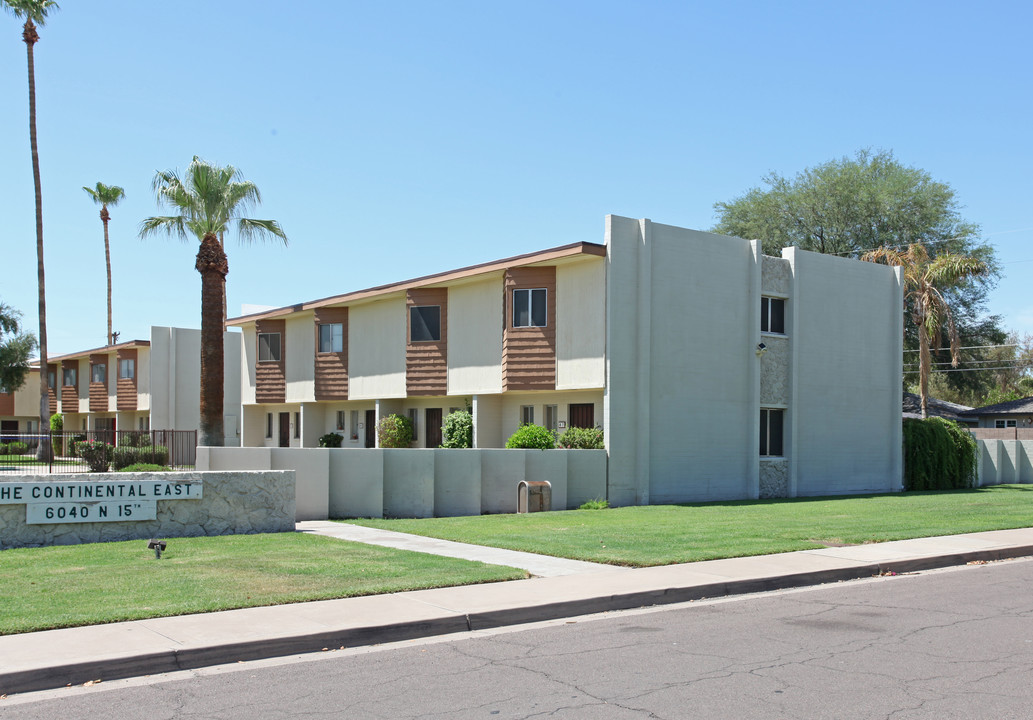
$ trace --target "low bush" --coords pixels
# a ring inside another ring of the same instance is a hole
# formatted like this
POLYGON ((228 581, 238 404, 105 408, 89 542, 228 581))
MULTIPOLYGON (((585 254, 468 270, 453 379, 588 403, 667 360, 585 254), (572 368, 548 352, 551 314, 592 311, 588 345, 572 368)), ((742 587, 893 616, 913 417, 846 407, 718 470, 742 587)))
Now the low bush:
POLYGON ((6 444, 1 442, 0 443, 0 455, 4 455, 8 454, 8 449, 6 444))
POLYGON ((318 440, 318 446, 322 448, 341 448, 343 441, 343 436, 334 432, 333 432, 322 435, 318 440))
POLYGON ((69 453, 74 456, 79 456, 78 448, 80 443, 86 441, 87 437, 85 434, 75 434, 68 440, 69 444, 69 453))
POLYGON ((591 428, 569 427, 562 434, 559 439, 559 445, 566 449, 604 449, 604 435, 602 430, 597 428, 591 428))
POLYGON ((21 441, 12 441, 6 445, 6 454, 17 455, 25 455, 28 451, 28 444, 21 441))
POLYGON ((377 427, 379 447, 384 448, 408 448, 413 440, 413 427, 410 419, 406 416, 395 414, 391 414, 381 420, 377 427))
POLYGON ((169 467, 151 463, 136 463, 117 470, 117 472, 171 472, 172 468, 169 467))
POLYGON ((938 418, 928 418, 924 420, 903 420, 905 490, 946 490, 972 487, 976 478, 978 445, 969 432, 954 422, 938 418))
POLYGON ((91 472, 106 472, 111 462, 113 447, 106 443, 95 441, 86 441, 78 443, 79 457, 83 458, 86 462, 91 472))
POLYGON ((511 449, 554 449, 556 445, 556 439, 553 432, 542 426, 531 424, 521 426, 507 441, 505 447, 511 449))
POLYGON ((127 447, 145 447, 151 445, 150 433, 143 431, 130 431, 132 432, 122 433, 119 439, 119 445, 127 447))
POLYGON ((473 421, 471 413, 467 410, 457 410, 446 417, 443 428, 443 437, 442 448, 455 448, 460 449, 473 447, 473 421))
POLYGON ((609 505, 608 500, 600 498, 596 498, 588 501, 579 506, 578 510, 594 510, 609 509, 609 505))
POLYGON ((168 465, 169 453, 167 446, 153 446, 136 447, 128 446, 118 446, 112 451, 111 462, 114 471, 121 471, 132 465, 144 463, 162 466, 168 465))

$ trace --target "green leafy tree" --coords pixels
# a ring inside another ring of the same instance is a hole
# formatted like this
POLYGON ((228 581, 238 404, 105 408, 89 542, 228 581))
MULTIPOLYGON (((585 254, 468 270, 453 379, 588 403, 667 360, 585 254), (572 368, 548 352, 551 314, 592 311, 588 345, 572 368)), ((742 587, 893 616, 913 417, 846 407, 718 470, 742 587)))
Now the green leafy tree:
POLYGON ((408 448, 413 440, 413 424, 406 415, 391 414, 383 417, 377 427, 378 443, 380 448, 408 448))
POLYGON ((880 248, 864 254, 861 259, 902 268, 905 287, 905 309, 918 331, 920 392, 923 419, 927 417, 928 385, 932 366, 930 347, 938 346, 942 330, 946 327, 950 345, 952 364, 957 367, 959 360, 960 339, 949 304, 940 288, 957 285, 961 280, 987 273, 987 267, 980 259, 944 252, 932 259, 923 244, 912 244, 904 251, 888 248, 880 248))
MULTIPOLYGON (((47 379, 47 343, 42 205, 42 196, 36 125, 36 97, 34 73, 34 45, 40 39, 36 28, 44 26, 49 14, 59 8, 55 0, 0 0, 0 5, 17 18, 24 19, 22 38, 26 45, 27 57, 29 101, 29 133, 34 182, 38 289, 38 314, 39 328, 38 345, 40 353, 40 426, 45 427, 49 417, 49 405, 47 379)), ((42 460, 49 459, 51 453, 48 442, 42 441, 38 444, 37 457, 42 460)))
POLYGON ((185 240, 194 236, 200 243, 194 266, 202 278, 201 316, 200 445, 221 446, 223 442, 224 353, 223 344, 223 303, 225 278, 228 273, 228 260, 218 236, 235 225, 241 241, 246 243, 258 239, 277 238, 287 244, 287 236, 276 221, 253 219, 242 215, 261 202, 259 190, 252 182, 244 181, 236 168, 211 164, 195 156, 182 177, 175 171, 158 171, 152 184, 159 206, 167 206, 178 214, 146 218, 141 224, 140 236, 144 238, 157 234, 168 234, 185 240))
MULTIPOLYGON (((790 178, 774 172, 763 178, 763 184, 730 201, 715 203, 718 221, 713 231, 762 241, 765 254, 778 256, 782 247, 796 246, 806 250, 857 258, 881 247, 902 250, 915 243, 923 244, 931 257, 946 253, 982 261, 986 271, 938 289, 949 308, 963 346, 978 347, 1003 343, 1006 336, 999 317, 986 315, 986 300, 1000 274, 993 248, 981 240, 979 226, 962 218, 961 207, 950 185, 933 180, 926 171, 899 163, 889 151, 860 150, 852 157, 844 157, 807 169, 790 178)), ((976 395, 989 390, 983 373, 967 372, 947 373, 942 382, 959 394, 976 395)), ((907 315, 904 363, 905 373, 918 372, 919 331, 907 315)), ((983 350, 969 350, 958 356, 962 370, 987 364, 983 350)))
POLYGON ((106 344, 111 345, 115 343, 112 333, 112 284, 109 237, 109 225, 110 215, 108 211, 109 206, 114 207, 126 196, 123 188, 116 186, 108 186, 98 181, 94 189, 84 186, 83 190, 92 198, 95 203, 101 205, 100 218, 103 224, 105 257, 107 281, 107 327, 106 344))
POLYGON ((447 415, 444 423, 442 448, 464 449, 473 447, 473 425, 472 414, 467 410, 458 410, 447 415))
POLYGON ((0 392, 14 392, 23 385, 29 370, 29 360, 37 345, 35 337, 31 334, 22 332, 19 320, 21 314, 0 301, 0 392))

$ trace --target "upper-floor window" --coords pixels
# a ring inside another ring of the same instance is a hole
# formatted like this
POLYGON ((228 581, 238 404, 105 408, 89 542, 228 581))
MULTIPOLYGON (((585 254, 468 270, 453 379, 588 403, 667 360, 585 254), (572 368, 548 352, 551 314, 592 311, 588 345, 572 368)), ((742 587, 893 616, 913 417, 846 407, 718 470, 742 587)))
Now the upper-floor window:
POLYGON ((410 342, 418 342, 439 341, 441 337, 440 306, 410 306, 410 342))
POLYGON ((784 409, 769 409, 765 408, 760 410, 760 456, 783 456, 784 409))
POLYGON ((1014 420, 995 420, 995 428, 1014 428, 1017 426, 1017 422, 1014 420))
POLYGON ((547 289, 543 288, 535 289, 513 289, 513 312, 512 323, 513 327, 545 327, 547 323, 547 289))
POLYGON ((91 366, 91 382, 96 383, 106 383, 106 364, 95 364, 91 366))
POLYGON ((761 332, 767 332, 785 334, 785 299, 779 298, 762 297, 761 318, 761 332))
POLYGON ((119 379, 135 379, 135 358, 121 358, 119 361, 119 379))
POLYGON ((281 358, 281 337, 280 333, 258 333, 258 362, 279 362, 281 358))
POLYGON ((77 386, 77 368, 63 368, 63 386, 77 386))
POLYGON ((47 375, 48 381, 48 386, 50 389, 54 389, 56 385, 56 371, 48 371, 47 375))
POLYGON ((339 353, 343 352, 343 323, 331 323, 329 324, 319 324, 318 329, 318 339, 319 347, 318 352, 323 353, 339 353))

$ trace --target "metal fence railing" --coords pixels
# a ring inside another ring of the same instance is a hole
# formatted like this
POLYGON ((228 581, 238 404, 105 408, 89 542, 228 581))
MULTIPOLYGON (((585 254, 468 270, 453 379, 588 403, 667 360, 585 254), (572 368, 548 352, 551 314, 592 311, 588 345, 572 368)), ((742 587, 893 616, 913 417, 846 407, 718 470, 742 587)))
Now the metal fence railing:
POLYGON ((106 463, 106 469, 117 471, 137 463, 157 464, 176 470, 193 469, 196 458, 197 432, 169 430, 136 431, 95 430, 91 431, 57 431, 41 433, 0 433, 0 473, 18 473, 22 474, 96 472, 106 463))

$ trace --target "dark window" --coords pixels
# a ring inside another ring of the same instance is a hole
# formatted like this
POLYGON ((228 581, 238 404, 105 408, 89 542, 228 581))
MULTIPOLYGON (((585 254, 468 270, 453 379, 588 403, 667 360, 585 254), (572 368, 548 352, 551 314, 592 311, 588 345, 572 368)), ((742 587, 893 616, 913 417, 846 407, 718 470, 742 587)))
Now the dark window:
POLYGON ((300 438, 301 423, 300 422, 300 413, 295 411, 294 416, 294 425, 293 438, 300 438))
POLYGON ((568 419, 570 427, 587 428, 595 428, 594 415, 594 403, 573 403, 568 406, 568 419))
POLYGON ((513 291, 513 314, 512 323, 513 327, 545 327, 547 323, 547 290, 543 288, 537 289, 517 289, 513 291))
POLYGON ((267 419, 266 438, 272 438, 273 434, 273 413, 267 413, 267 419))
POLYGON ((106 383, 106 364, 94 364, 91 369, 91 382, 98 383, 106 383))
POLYGON ((762 332, 785 333, 785 299, 762 297, 761 320, 761 328, 762 332))
POLYGON ((760 456, 783 456, 783 438, 784 410, 778 409, 761 409, 760 418, 760 456))
POLYGON ((280 333, 258 333, 258 358, 259 362, 279 362, 281 358, 281 352, 280 333))
POLYGON ((521 425, 530 425, 534 424, 534 406, 521 406, 521 425))
POLYGON ((56 383, 56 373, 53 371, 48 371, 47 375, 48 377, 48 387, 54 390, 56 383))
POLYGON ((63 371, 63 386, 77 386, 77 370, 74 368, 65 368, 63 371))
POLYGON ((437 341, 441 340, 440 319, 440 306, 411 306, 410 311, 410 342, 422 342, 437 341))

